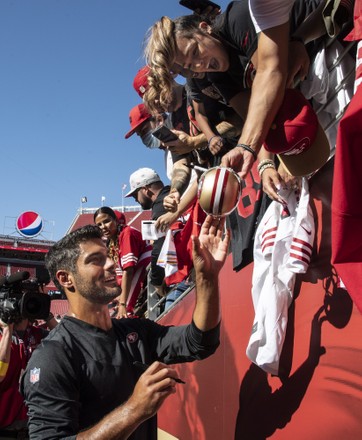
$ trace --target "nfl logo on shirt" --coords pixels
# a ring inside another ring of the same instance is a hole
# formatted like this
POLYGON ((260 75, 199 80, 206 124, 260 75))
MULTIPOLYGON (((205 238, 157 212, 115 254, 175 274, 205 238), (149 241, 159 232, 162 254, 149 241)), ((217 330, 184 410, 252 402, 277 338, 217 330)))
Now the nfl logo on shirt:
POLYGON ((39 382, 40 376, 40 368, 35 368, 31 370, 30 371, 30 383, 34 384, 38 382, 39 382))

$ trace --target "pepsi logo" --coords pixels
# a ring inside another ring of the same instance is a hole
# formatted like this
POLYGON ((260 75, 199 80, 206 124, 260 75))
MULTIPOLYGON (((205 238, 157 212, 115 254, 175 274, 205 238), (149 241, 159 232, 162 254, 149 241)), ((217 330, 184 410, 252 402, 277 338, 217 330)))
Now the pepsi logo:
POLYGON ((38 213, 31 211, 26 211, 19 215, 16 221, 16 227, 18 231, 22 236, 27 237, 34 237, 38 235, 42 231, 43 227, 43 221, 41 217, 38 213))

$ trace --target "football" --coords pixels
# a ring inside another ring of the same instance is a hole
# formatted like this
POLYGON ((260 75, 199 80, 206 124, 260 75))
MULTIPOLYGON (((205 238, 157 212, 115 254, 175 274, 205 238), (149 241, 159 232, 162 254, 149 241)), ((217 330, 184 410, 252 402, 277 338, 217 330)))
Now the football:
POLYGON ((208 214, 218 217, 228 216, 237 206, 241 193, 241 180, 237 174, 232 169, 218 166, 209 169, 202 174, 199 181, 198 190, 198 197, 201 208, 208 214))

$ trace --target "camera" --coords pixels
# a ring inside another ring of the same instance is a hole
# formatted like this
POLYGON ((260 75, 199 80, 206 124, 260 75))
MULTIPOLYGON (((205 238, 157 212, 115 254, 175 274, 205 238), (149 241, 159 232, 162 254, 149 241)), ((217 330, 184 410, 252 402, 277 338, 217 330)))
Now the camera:
POLYGON ((45 319, 49 316, 50 310, 50 297, 41 292, 41 288, 45 283, 35 278, 28 280, 30 274, 26 271, 22 271, 7 277, 0 276, 0 320, 7 324, 17 322, 23 319, 27 318, 31 320, 36 319, 45 319))

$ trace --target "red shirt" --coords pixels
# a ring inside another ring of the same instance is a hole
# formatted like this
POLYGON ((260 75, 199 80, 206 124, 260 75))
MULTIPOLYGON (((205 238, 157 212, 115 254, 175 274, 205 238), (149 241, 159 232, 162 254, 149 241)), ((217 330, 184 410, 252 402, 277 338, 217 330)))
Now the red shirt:
POLYGON ((146 267, 150 263, 152 247, 147 241, 143 240, 141 232, 134 228, 128 225, 124 227, 119 235, 118 241, 119 245, 119 252, 120 272, 117 270, 117 278, 119 283, 121 281, 123 269, 130 267, 146 267))
MULTIPOLYGON (((23 398, 19 391, 19 382, 22 374, 32 353, 45 335, 44 330, 33 326, 29 325, 25 331, 22 339, 18 337, 15 330, 12 337, 10 361, 8 370, 4 380, 0 384, 0 428, 4 428, 10 425, 17 420, 27 420, 27 409, 24 403, 23 398)), ((0 340, 2 335, 0 332, 0 340)))
POLYGON ((344 40, 349 41, 361 40, 362 38, 362 1, 360 0, 356 0, 354 8, 354 27, 351 32, 347 36, 344 40))
POLYGON ((145 261, 150 255, 152 247, 147 241, 143 240, 141 232, 136 229, 129 226, 125 226, 122 230, 119 236, 119 256, 120 260, 121 268, 124 269, 131 266, 137 266, 140 264, 145 265, 145 261))

